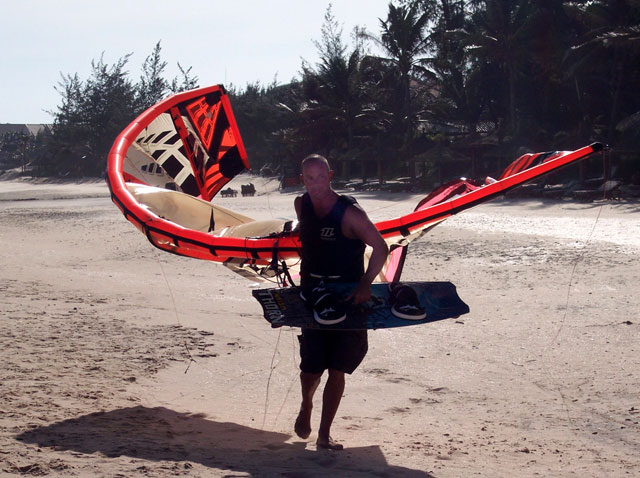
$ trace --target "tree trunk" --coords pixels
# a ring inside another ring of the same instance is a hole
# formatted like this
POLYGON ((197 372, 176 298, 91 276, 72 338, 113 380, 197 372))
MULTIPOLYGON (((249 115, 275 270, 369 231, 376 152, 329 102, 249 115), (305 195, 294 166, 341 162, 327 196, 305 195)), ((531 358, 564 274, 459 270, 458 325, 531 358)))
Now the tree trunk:
POLYGON ((516 94, 515 90, 516 80, 515 70, 512 64, 508 64, 508 78, 509 86, 508 84, 509 102, 509 108, 510 122, 511 132, 514 138, 517 134, 516 105, 516 94))
POLYGON ((619 47, 614 49, 614 63, 612 67, 613 70, 611 74, 612 82, 612 97, 610 115, 607 136, 607 141, 608 145, 612 145, 615 138, 615 126, 618 114, 619 104, 619 100, 622 82, 623 72, 623 61, 620 57, 621 55, 619 47))

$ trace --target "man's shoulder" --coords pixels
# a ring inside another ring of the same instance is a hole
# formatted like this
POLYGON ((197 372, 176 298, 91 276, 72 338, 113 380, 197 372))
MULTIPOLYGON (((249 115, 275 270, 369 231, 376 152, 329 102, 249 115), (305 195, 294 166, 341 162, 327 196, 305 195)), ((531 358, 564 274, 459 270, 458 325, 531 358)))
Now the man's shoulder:
POLYGON ((340 200, 344 201, 350 205, 358 204, 358 203, 355 197, 349 195, 341 194, 339 196, 340 200))
POLYGON ((348 215, 356 214, 359 212, 364 212, 364 211, 359 204, 355 197, 347 195, 340 195, 339 200, 342 204, 345 215, 350 214, 348 215))
POLYGON ((343 219, 347 225, 353 225, 353 224, 365 222, 369 220, 367 214, 357 202, 345 206, 343 219))
POLYGON ((345 215, 351 210, 350 214, 355 214, 357 215, 362 214, 366 214, 358 202, 355 197, 347 195, 340 195, 340 199, 344 205, 345 215))

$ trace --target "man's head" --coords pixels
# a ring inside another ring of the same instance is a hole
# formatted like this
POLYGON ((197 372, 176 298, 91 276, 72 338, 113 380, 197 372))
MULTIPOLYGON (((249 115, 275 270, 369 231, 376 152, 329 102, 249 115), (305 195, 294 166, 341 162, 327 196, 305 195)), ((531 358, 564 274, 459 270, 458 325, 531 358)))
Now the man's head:
POLYGON ((323 156, 317 154, 313 154, 304 158, 301 164, 301 173, 300 177, 308 192, 312 195, 325 192, 331 189, 330 182, 333 177, 333 172, 330 168, 327 159, 323 156))
POLYGON ((306 165, 313 164, 320 164, 326 166, 327 171, 331 171, 328 161, 324 156, 317 154, 311 154, 304 158, 301 163, 301 171, 304 175, 304 170, 306 165))

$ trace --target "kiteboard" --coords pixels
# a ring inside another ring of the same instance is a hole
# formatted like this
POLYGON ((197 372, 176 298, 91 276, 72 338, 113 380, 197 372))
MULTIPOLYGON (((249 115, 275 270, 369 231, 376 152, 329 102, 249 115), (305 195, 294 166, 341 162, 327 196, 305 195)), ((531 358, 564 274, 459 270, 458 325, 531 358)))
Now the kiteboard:
MULTIPOLYGON (((403 319, 394 315, 389 299, 388 283, 375 283, 371 285, 372 297, 366 304, 347 305, 347 318, 339 323, 331 325, 322 325, 314 319, 313 310, 300 296, 300 289, 296 287, 282 288, 267 288, 253 290, 252 294, 262 307, 265 319, 275 328, 285 326, 305 328, 349 330, 390 328, 422 324, 450 318, 456 318, 469 312, 469 307, 458 295, 455 285, 450 282, 403 282, 403 284, 411 286, 417 294, 420 304, 426 310, 426 318, 418 320, 403 319)), ((357 284, 346 283, 326 284, 326 288, 344 301, 353 290, 357 284)))

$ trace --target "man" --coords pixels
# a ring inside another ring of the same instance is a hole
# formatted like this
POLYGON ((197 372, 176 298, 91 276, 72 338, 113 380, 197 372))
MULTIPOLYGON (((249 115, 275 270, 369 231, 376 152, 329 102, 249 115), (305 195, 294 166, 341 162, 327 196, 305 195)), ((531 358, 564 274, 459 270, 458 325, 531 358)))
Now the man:
MULTIPOLYGON (((322 290, 322 285, 328 281, 352 282, 358 284, 346 300, 356 304, 365 302, 371 298, 371 284, 382 268, 388 255, 388 247, 379 232, 353 198, 339 195, 332 189, 330 184, 333 174, 326 159, 319 155, 310 155, 303 160, 301 179, 307 192, 295 199, 295 207, 299 223, 302 248, 301 279, 301 295, 313 306, 315 319, 322 324, 337 323, 345 318, 344 306, 322 290), (364 267, 364 255, 365 245, 372 246, 372 253, 366 271, 364 267)), ((345 384, 345 373, 351 374, 358 366, 366 354, 368 347, 367 330, 353 330, 343 331, 333 330, 303 329, 300 337, 302 404, 295 425, 295 432, 302 438, 307 438, 311 432, 311 417, 313 396, 320 382, 324 370, 328 370, 328 377, 323 394, 321 420, 316 443, 319 448, 342 450, 343 446, 331 438, 330 429, 341 400, 345 384)))

